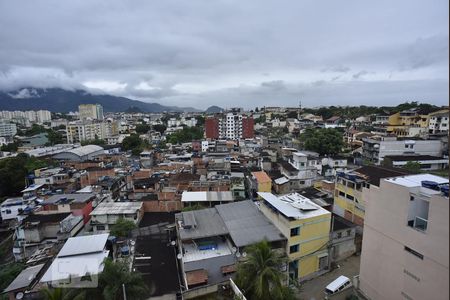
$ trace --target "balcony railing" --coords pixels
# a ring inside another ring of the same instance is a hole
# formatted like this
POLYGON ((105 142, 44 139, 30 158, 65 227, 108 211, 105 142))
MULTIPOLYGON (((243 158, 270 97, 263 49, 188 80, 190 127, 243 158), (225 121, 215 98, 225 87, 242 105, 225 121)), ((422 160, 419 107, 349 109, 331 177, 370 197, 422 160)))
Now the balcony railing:
POLYGON ((408 226, 412 227, 415 229, 422 231, 426 231, 427 229, 428 220, 417 216, 412 220, 411 219, 408 223, 408 226))

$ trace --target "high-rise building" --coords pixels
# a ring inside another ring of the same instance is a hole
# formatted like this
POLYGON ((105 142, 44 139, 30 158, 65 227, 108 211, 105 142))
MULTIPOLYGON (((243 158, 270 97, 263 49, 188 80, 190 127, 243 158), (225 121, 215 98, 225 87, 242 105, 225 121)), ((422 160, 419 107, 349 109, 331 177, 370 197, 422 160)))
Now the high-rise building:
POLYGON ((254 138, 254 122, 252 117, 230 112, 220 117, 210 117, 205 120, 205 134, 206 138, 215 139, 226 139, 235 140, 245 138, 254 138))
POLYGON ((359 283, 360 290, 370 299, 449 299, 449 216, 448 179, 428 174, 419 174, 380 180, 379 187, 371 186, 367 193, 367 205, 365 214, 359 283))
POLYGON ((16 124, 12 123, 4 122, 0 122, 0 136, 5 137, 10 137, 16 135, 17 131, 16 124))
POLYGON ((103 120, 104 118, 103 111, 103 107, 99 104, 83 104, 79 105, 79 116, 80 120, 84 120, 88 119, 95 120, 103 120))
POLYGON ((101 122, 89 121, 78 121, 76 122, 70 122, 67 126, 67 143, 71 144, 83 141, 90 140, 100 139, 105 140, 110 137, 117 135, 119 132, 118 123, 113 121, 105 121, 101 122))

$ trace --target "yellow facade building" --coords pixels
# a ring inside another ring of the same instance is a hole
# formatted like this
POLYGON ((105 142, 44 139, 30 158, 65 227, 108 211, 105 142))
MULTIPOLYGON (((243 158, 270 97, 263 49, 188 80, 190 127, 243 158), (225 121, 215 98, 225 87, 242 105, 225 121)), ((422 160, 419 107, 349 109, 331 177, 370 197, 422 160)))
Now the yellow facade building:
POLYGON ((258 193, 262 199, 260 209, 264 214, 283 234, 288 240, 286 251, 289 258, 289 275, 292 280, 303 281, 314 277, 326 272, 329 268, 329 257, 331 213, 300 194, 294 193, 281 196, 277 196, 271 193, 258 193))
POLYGON ((380 179, 389 177, 405 175, 407 173, 400 170, 395 170, 390 168, 375 166, 365 166, 355 170, 347 172, 337 172, 334 196, 333 213, 334 213, 359 226, 363 226, 366 206, 367 190, 372 185, 379 186, 380 179))
POLYGON ((272 190, 272 182, 271 178, 267 175, 267 173, 263 171, 258 171, 260 172, 252 172, 252 175, 256 182, 257 186, 257 192, 266 192, 270 193, 272 190))

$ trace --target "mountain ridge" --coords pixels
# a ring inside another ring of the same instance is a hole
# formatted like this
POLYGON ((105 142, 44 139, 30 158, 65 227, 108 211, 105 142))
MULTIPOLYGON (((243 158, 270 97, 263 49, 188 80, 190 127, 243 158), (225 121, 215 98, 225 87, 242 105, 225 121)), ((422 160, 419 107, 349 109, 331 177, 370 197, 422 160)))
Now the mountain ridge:
POLYGON ((0 91, 0 110, 38 110, 42 109, 54 112, 64 112, 77 111, 80 104, 98 104, 102 105, 105 112, 123 112, 130 108, 137 108, 144 112, 153 112, 157 113, 166 111, 169 112, 184 112, 182 111, 197 112, 201 110, 190 107, 167 106, 157 103, 152 103, 135 100, 124 97, 116 96, 105 94, 93 94, 83 89, 68 90, 60 88, 39 88, 25 87, 11 91, 0 91))

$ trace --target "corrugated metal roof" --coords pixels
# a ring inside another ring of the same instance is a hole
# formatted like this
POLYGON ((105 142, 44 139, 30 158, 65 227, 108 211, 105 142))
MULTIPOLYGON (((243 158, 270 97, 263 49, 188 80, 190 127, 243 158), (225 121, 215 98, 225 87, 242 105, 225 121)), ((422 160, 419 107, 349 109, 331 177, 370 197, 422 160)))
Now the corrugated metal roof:
POLYGON ((67 151, 68 152, 75 154, 79 156, 83 156, 88 155, 94 153, 98 151, 103 151, 104 149, 103 147, 96 145, 87 145, 83 146, 67 151))
POLYGON ((268 240, 270 242, 283 240, 287 239, 283 235, 259 210, 251 200, 247 200, 228 204, 218 205, 215 207, 220 215, 229 231, 231 238, 237 247, 243 247, 260 241, 264 239, 268 240))
POLYGON ((277 197, 271 193, 257 192, 261 197, 285 216, 289 218, 302 219, 309 218, 322 215, 331 215, 331 213, 318 205, 314 203, 309 199, 297 193, 289 194, 277 197))
POLYGON ((45 264, 37 264, 39 265, 32 266, 25 269, 15 278, 3 292, 4 293, 5 293, 19 289, 21 289, 29 286, 36 277, 37 275, 42 269, 45 264))
POLYGON ((141 209, 142 205, 143 205, 142 202, 101 202, 90 214, 91 216, 95 215, 99 215, 128 214, 132 214, 141 209))
MULTIPOLYGON (((189 239, 194 239, 217 236, 224 235, 228 234, 229 232, 222 219, 219 214, 215 208, 207 208, 209 209, 204 209, 188 212, 189 218, 194 217, 195 219, 196 227, 189 229, 181 228, 179 229, 180 235, 181 240, 189 239)), ((182 212, 177 214, 176 215, 176 220, 183 222, 186 212, 182 212)))
POLYGON ((100 252, 104 249, 107 239, 109 235, 107 232, 103 234, 90 235, 82 236, 72 237, 68 239, 56 257, 62 257, 78 255, 100 252))
POLYGON ((231 191, 210 191, 206 192, 206 191, 193 192, 189 191, 185 191, 182 195, 182 202, 209 202, 207 201, 215 202, 228 201, 232 201, 235 199, 234 198, 231 191))

